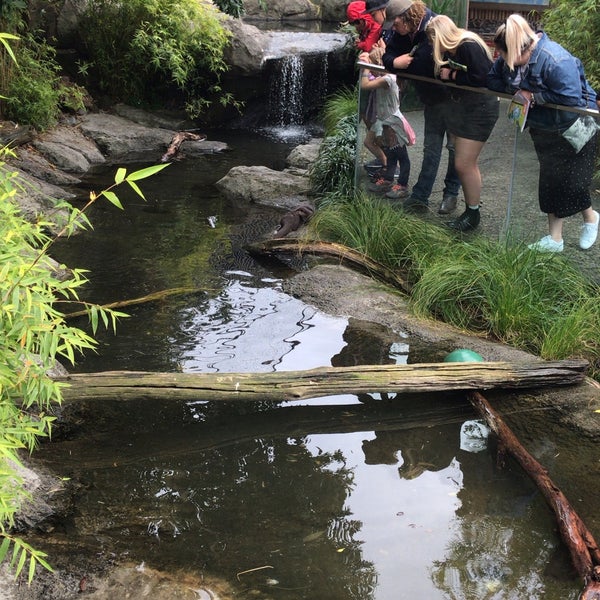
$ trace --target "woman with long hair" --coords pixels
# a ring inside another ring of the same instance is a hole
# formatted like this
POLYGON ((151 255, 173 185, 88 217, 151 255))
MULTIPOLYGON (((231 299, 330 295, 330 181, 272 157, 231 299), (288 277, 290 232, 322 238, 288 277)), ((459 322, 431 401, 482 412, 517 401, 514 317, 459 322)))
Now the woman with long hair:
MULTIPOLYGON (((481 174, 478 165, 478 158, 496 123, 499 113, 499 99, 491 95, 454 87, 451 90, 451 100, 446 107, 450 112, 447 121, 448 131, 455 137, 455 167, 462 185, 466 203, 466 209, 459 217, 448 223, 453 229, 463 232, 473 230, 480 224, 480 207, 482 184, 481 174)), ((488 73, 492 65, 491 52, 485 43, 477 34, 458 27, 450 18, 444 15, 438 15, 430 20, 426 30, 432 46, 435 74, 439 79, 461 86, 479 87, 485 88, 488 73)))
POLYGON ((580 61, 542 32, 535 32, 521 15, 513 14, 497 29, 494 40, 499 56, 488 75, 488 87, 495 91, 516 94, 529 105, 525 125, 529 130, 540 165, 538 198, 541 211, 547 214, 549 234, 528 247, 541 251, 560 252, 565 248, 562 233, 564 219, 579 212, 583 219, 579 243, 581 249, 589 249, 596 241, 600 216, 592 207, 590 191, 594 169, 598 125, 592 116, 581 116, 577 113, 543 106, 548 103, 571 107, 596 109, 596 94, 587 81, 580 61))

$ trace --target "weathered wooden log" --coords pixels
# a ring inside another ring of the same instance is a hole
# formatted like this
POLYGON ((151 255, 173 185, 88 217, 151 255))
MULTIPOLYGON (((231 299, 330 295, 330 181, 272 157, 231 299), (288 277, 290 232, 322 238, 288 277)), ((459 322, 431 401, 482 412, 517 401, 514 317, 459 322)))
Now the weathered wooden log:
POLYGON ((168 148, 161 158, 161 163, 167 162, 176 156, 182 143, 187 140, 196 141, 204 141, 208 137, 204 134, 197 134, 187 131, 180 131, 173 136, 168 148))
POLYGON ((343 245, 324 241, 308 241, 297 239, 276 238, 246 245, 246 249, 251 255, 275 257, 279 254, 295 254, 299 255, 308 254, 334 258, 343 264, 356 269, 396 288, 408 294, 411 290, 411 285, 404 279, 398 271, 391 269, 361 253, 351 249, 343 245))
POLYGON ((505 450, 512 455, 535 483, 555 514, 562 539, 569 550, 574 567, 582 578, 586 587, 580 596, 580 600, 600 600, 600 550, 591 533, 565 496, 552 480, 547 471, 522 445, 500 416, 479 392, 470 392, 469 398, 475 408, 496 435, 505 450))
POLYGON ((289 401, 344 394, 356 394, 372 392, 401 393, 423 393, 456 390, 479 390, 495 388, 536 388, 545 386, 568 385, 583 382, 588 364, 585 360, 520 363, 496 362, 460 363, 426 363, 411 365, 387 365, 340 367, 323 367, 310 370, 257 373, 184 373, 106 372, 86 374, 72 374, 55 380, 70 385, 63 389, 64 400, 104 398, 121 399, 146 398, 211 400, 226 401, 289 401))

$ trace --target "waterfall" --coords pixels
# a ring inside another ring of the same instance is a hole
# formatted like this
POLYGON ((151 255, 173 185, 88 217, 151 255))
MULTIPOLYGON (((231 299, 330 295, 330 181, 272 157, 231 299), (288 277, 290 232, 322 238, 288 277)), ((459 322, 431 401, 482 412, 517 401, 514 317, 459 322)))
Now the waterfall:
POLYGON ((291 54, 274 60, 269 85, 268 108, 266 118, 267 124, 265 128, 270 134, 280 139, 295 140, 310 137, 308 130, 310 126, 310 119, 315 115, 322 105, 328 90, 328 54, 310 55, 291 54))

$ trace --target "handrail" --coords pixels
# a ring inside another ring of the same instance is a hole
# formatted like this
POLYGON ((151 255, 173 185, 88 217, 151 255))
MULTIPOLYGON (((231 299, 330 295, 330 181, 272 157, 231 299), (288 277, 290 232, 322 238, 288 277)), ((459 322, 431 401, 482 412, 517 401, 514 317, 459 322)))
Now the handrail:
MULTIPOLYGON (((475 92, 504 98, 510 100, 513 96, 510 94, 498 92, 485 88, 475 87, 451 83, 432 78, 400 72, 392 73, 399 77, 440 85, 462 90, 466 90, 475 92)), ((600 116, 600 111, 593 109, 586 109, 578 107, 566 106, 549 103, 543 103, 542 107, 552 108, 591 116, 595 118, 600 116)), ((374 71, 389 73, 383 66, 361 61, 357 61, 356 64, 359 68, 365 68, 374 71)))

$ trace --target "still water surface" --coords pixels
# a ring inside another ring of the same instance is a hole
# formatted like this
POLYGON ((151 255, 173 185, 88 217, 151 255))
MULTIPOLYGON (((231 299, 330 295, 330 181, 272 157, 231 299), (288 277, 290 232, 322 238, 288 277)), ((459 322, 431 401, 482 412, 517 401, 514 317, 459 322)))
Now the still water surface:
MULTIPOLYGON (((580 589, 556 534, 553 518, 540 495, 516 465, 496 469, 493 443, 483 443, 479 452, 469 451, 460 429, 476 418, 465 399, 447 394, 390 399, 374 396, 347 396, 276 405, 173 402, 90 403, 76 409, 82 421, 69 437, 45 446, 39 456, 57 472, 82 484, 74 517, 63 525, 69 536, 100 552, 157 569, 220 577, 238 590, 237 597, 280 600, 519 599, 575 600, 580 589)), ((212 184, 237 164, 262 164, 279 169, 291 145, 258 134, 223 132, 217 136, 233 146, 230 153, 177 162, 144 185, 148 203, 123 195, 125 211, 103 206, 91 215, 95 230, 61 244, 55 254, 69 265, 91 269, 86 296, 99 303, 143 296, 154 291, 183 286, 199 290, 160 302, 130 308, 116 335, 101 333, 99 353, 86 355, 74 369, 85 372, 121 369, 155 371, 222 372, 306 369, 324 365, 406 362, 414 350, 427 359, 427 348, 416 348, 406 335, 323 313, 282 292, 281 282, 294 271, 288 266, 255 263, 241 248, 244 242, 274 229, 280 216, 270 209, 227 201, 212 184)), ((557 470, 568 493, 584 507, 583 517, 593 531, 594 488, 582 486, 569 468, 594 456, 594 450, 568 438, 568 433, 549 429, 552 414, 526 413, 516 399, 513 418, 525 429, 539 419, 532 442, 541 461, 557 470)), ((108 178, 100 172, 87 183, 99 190, 108 178)), ((510 397, 502 397, 503 406, 512 406, 510 397)))

